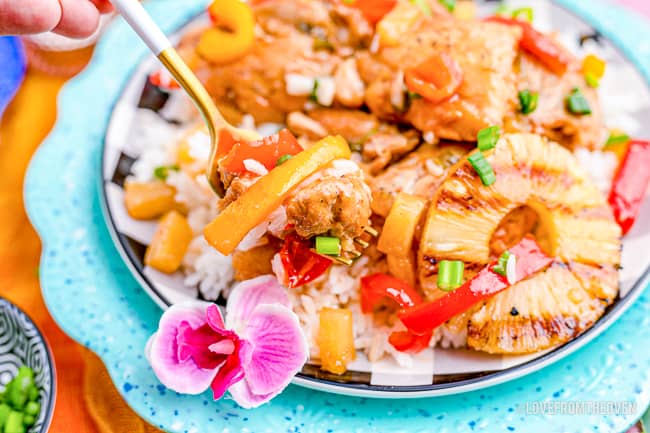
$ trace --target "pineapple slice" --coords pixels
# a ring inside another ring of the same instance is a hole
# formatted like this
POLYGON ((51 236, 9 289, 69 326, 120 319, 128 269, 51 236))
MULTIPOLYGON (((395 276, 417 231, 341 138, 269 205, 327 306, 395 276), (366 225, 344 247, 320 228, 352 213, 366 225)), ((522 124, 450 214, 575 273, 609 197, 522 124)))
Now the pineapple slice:
POLYGON ((422 235, 418 256, 419 282, 428 299, 436 299, 445 293, 436 288, 437 264, 440 260, 461 260, 466 263, 466 279, 502 252, 495 250, 495 233, 503 233, 502 223, 513 233, 512 222, 519 221, 521 234, 515 228, 509 247, 530 228, 544 250, 556 259, 557 265, 546 271, 518 284, 496 296, 468 318, 468 346, 492 353, 529 353, 567 341, 593 324, 617 295, 616 269, 620 262, 621 232, 604 197, 569 151, 559 145, 534 134, 509 134, 502 136, 495 149, 485 155, 496 173, 497 181, 490 187, 485 186, 465 158, 453 167, 433 198, 422 235), (608 279, 601 281, 586 276, 603 272, 608 279), (532 225, 528 217, 531 213, 537 217, 532 225), (513 308, 519 313, 512 316, 513 308))

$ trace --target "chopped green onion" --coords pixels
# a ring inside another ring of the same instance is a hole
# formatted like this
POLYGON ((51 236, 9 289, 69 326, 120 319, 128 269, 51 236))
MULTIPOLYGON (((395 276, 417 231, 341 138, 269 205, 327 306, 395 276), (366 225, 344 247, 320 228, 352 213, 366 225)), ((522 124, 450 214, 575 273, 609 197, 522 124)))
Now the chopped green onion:
POLYGON ((8 417, 11 410, 10 406, 6 404, 0 404, 0 428, 2 428, 6 422, 7 417, 8 417))
POLYGON ((167 179, 168 176, 170 171, 177 171, 180 169, 178 165, 172 165, 168 166, 160 166, 155 168, 153 174, 155 178, 163 181, 167 179))
POLYGON ((523 90, 518 93, 518 96, 520 104, 520 110, 522 114, 530 114, 536 110, 539 97, 539 94, 536 92, 532 92, 528 90, 523 90))
POLYGON ((334 50, 334 46, 328 39, 324 38, 316 37, 314 40, 313 44, 313 48, 315 51, 322 50, 334 50))
POLYGON ((519 17, 523 15, 523 16, 527 22, 532 23, 534 19, 534 13, 532 8, 530 7, 521 7, 523 8, 518 8, 513 10, 511 14, 512 18, 519 19, 519 17))
POLYGON ((410 0, 411 2, 412 3, 419 7, 424 14, 428 16, 432 16, 432 11, 429 5, 427 0, 410 0))
POLYGON ((464 262, 460 261, 453 261, 443 260, 439 262, 437 285, 440 290, 447 291, 451 291, 459 287, 463 284, 464 262))
POLYGON ((510 15, 509 8, 505 3, 501 2, 494 12, 496 16, 497 15, 510 15))
POLYGON ((567 98, 567 107, 570 112, 574 114, 581 115, 587 115, 592 113, 588 100, 577 86, 572 91, 567 98))
POLYGON ((439 0, 439 3, 446 7, 447 8, 449 12, 453 12, 455 9, 456 4, 456 0, 439 0))
POLYGON ((422 99, 422 96, 415 92, 409 91, 408 90, 407 95, 409 102, 414 100, 421 99, 422 99))
POLYGON ((492 126, 483 129, 478 132, 477 137, 477 145, 479 150, 483 152, 494 148, 497 143, 501 133, 500 126, 492 126))
POLYGON ((625 143, 629 141, 630 139, 629 135, 628 135, 624 133, 611 133, 606 143, 605 147, 625 143))
POLYGON ((282 155, 278 160, 277 159, 276 166, 280 166, 281 165, 293 157, 293 155, 289 154, 284 154, 286 155, 282 155))
POLYGON ((23 413, 13 410, 8 414, 4 427, 4 432, 11 433, 24 433, 26 430, 23 424, 23 413))
POLYGON ((314 85, 312 90, 308 97, 310 101, 315 102, 317 103, 318 101, 317 90, 318 90, 319 82, 317 78, 314 82, 314 85))
POLYGON ((506 272, 507 262, 511 254, 509 251, 505 251, 499 258, 497 264, 493 267, 493 271, 498 274, 504 276, 506 276, 506 272))
POLYGON ((516 256, 508 251, 505 251, 499 258, 497 263, 492 269, 494 272, 507 278, 507 279, 510 284, 514 284, 516 281, 516 256))
POLYGON ((599 86, 599 80, 591 73, 586 73, 585 76, 585 80, 587 84, 588 85, 592 88, 598 88, 599 86))
POLYGON ((496 180, 496 176, 494 172, 492 167, 485 157, 481 151, 474 153, 468 157, 470 163, 479 176, 482 182, 485 186, 489 186, 493 184, 496 180))
POLYGON ((315 239, 315 244, 316 252, 320 254, 326 255, 339 256, 341 249, 341 244, 339 239, 335 237, 321 236, 317 236, 315 239))

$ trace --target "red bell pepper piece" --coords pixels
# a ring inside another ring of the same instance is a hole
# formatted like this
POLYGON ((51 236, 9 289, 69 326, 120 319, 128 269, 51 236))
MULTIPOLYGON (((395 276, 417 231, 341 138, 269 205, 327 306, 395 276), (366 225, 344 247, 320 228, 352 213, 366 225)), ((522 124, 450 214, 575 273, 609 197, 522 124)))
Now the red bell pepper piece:
POLYGON ((226 129, 222 129, 219 133, 218 141, 217 154, 218 158, 228 154, 232 149, 237 142, 237 141, 230 132, 226 129))
MULTIPOLYGON (((506 278, 494 272, 493 268, 499 261, 495 261, 484 268, 474 277, 462 286, 434 301, 421 304, 401 311, 398 316, 410 332, 420 335, 430 333, 436 328, 453 317, 465 311, 477 303, 491 297, 510 286, 506 278)), ((536 241, 530 237, 525 237, 517 245, 510 249, 511 253, 517 256, 516 273, 518 280, 526 278, 550 265, 552 261, 540 248, 536 241)))
MULTIPOLYGON (((387 299, 392 300, 402 308, 406 308, 421 304, 423 301, 419 293, 407 283, 404 281, 383 273, 377 273, 361 278, 361 308, 363 313, 371 313, 380 301, 387 299)), ((406 331, 392 332, 389 338, 389 342, 396 350, 408 353, 417 353, 427 347, 431 338, 432 334, 424 335, 416 335, 406 331)))
POLYGON ((442 52, 438 55, 434 55, 415 67, 411 68, 405 70, 405 84, 410 91, 416 93, 429 101, 433 103, 439 103, 451 97, 458 89, 462 83, 463 77, 462 70, 456 61, 447 52, 442 52))
POLYGON ((630 230, 634 223, 646 193, 650 179, 650 141, 631 140, 628 145, 628 149, 614 179, 609 197, 609 202, 612 208, 614 215, 624 234, 630 230))
MULTIPOLYGON (((278 133, 254 142, 236 141, 231 147, 228 152, 225 152, 228 146, 224 146, 224 152, 227 153, 222 163, 225 170, 231 173, 240 173, 246 171, 244 164, 245 159, 253 159, 261 163, 269 170, 274 168, 279 158, 285 155, 295 155, 304 150, 290 131, 283 129, 278 133)), ((219 147, 219 152, 222 152, 220 142, 219 147)))
POLYGON ((300 238, 296 233, 291 233, 285 237, 283 246, 279 253, 284 270, 286 274, 286 283, 288 288, 298 287, 312 281, 322 275, 329 267, 333 263, 332 259, 322 256, 310 250, 311 245, 310 241, 300 238))
POLYGON ((389 12, 394 8, 397 3, 397 0, 341 0, 342 3, 360 10, 368 22, 373 25, 377 23, 389 12))
POLYGON ((361 308, 364 313, 371 313, 373 310, 382 299, 390 299, 396 302, 402 308, 412 307, 421 303, 422 299, 419 293, 404 281, 386 274, 378 273, 361 278, 361 308))
POLYGON ((423 335, 417 335, 407 331, 392 332, 388 340, 391 345, 398 351, 408 353, 415 354, 427 348, 431 339, 432 335, 430 332, 423 335))
POLYGON ((166 71, 160 70, 148 76, 149 82, 155 86, 163 89, 172 90, 179 89, 181 88, 177 81, 166 71))
POLYGON ((530 23, 513 18, 509 18, 498 16, 493 16, 486 19, 488 21, 517 26, 521 28, 523 33, 520 43, 520 48, 528 52, 534 56, 545 66, 554 73, 558 75, 564 74, 573 60, 570 54, 560 46, 557 43, 554 39, 534 29, 530 23))

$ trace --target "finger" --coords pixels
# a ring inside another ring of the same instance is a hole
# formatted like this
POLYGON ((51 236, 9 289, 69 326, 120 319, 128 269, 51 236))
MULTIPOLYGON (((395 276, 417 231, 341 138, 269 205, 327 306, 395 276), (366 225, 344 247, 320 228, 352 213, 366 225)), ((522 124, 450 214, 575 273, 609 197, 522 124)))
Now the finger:
POLYGON ((84 38, 92 35, 98 27, 99 21, 99 12, 95 6, 90 2, 86 0, 59 0, 62 12, 61 20, 55 28, 54 32, 68 37, 77 38, 84 38))
POLYGON ((58 0, 0 0, 0 34, 27 34, 40 33, 52 30, 60 21, 62 13, 58 0))
POLYGON ((100 13, 104 14, 109 13, 113 11, 113 7, 110 1, 106 0, 91 0, 94 5, 96 6, 100 13))

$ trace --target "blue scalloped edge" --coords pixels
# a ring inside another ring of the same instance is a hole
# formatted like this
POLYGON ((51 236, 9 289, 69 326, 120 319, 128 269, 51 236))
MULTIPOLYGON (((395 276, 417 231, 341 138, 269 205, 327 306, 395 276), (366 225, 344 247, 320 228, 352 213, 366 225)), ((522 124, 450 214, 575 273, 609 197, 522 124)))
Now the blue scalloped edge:
MULTIPOLYGON (((266 431, 446 431, 463 432, 500 429, 537 432, 543 427, 566 431, 623 431, 635 422, 650 401, 650 356, 628 342, 650 339, 650 301, 647 290, 630 310, 595 342, 553 365, 524 378, 483 390, 453 396, 411 400, 380 400, 338 396, 292 386, 273 402, 253 411, 244 411, 228 400, 212 403, 208 394, 194 397, 177 395, 160 387, 139 350, 156 326, 160 311, 131 277, 112 245, 99 203, 100 154, 99 147, 115 96, 145 51, 123 22, 117 22, 103 39, 88 70, 66 86, 59 98, 62 115, 52 134, 32 160, 25 186, 26 206, 33 223, 43 240, 44 246, 41 262, 41 278, 44 298, 54 318, 68 335, 97 353, 105 363, 114 382, 131 407, 153 424, 170 431, 226 431, 266 431), (558 416, 550 418, 520 412, 524 401, 559 400, 631 400, 638 406, 637 413, 618 416, 558 416), (111 52, 120 47, 125 47, 118 59, 111 52), (605 376, 603 366, 611 370, 605 376)), ((638 42, 641 31, 650 42, 647 23, 626 12, 614 12, 604 3, 561 0, 561 4, 579 13, 621 47, 630 47, 638 42)), ((205 0, 159 0, 146 6, 165 30, 173 30, 201 9, 205 0)), ((650 56, 623 48, 627 55, 635 61, 646 78, 650 77, 650 56)))
POLYGON ((0 80, 0 117, 16 93, 25 76, 26 70, 26 61, 25 54, 22 43, 18 37, 12 36, 0 36, 0 64, 5 65, 0 80))

